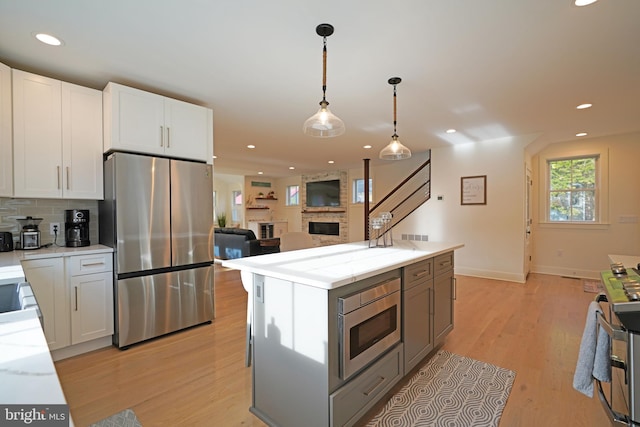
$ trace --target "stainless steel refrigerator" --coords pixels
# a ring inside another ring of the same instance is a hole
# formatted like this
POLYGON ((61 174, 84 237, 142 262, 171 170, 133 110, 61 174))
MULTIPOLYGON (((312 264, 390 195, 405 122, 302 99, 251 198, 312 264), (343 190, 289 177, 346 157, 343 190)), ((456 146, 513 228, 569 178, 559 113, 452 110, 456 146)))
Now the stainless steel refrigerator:
POLYGON ((106 160, 104 166, 105 199, 99 203, 99 221, 100 243, 114 248, 115 345, 121 348, 149 339, 213 320, 214 315, 213 270, 213 210, 212 169, 209 164, 123 153, 113 153, 106 160))

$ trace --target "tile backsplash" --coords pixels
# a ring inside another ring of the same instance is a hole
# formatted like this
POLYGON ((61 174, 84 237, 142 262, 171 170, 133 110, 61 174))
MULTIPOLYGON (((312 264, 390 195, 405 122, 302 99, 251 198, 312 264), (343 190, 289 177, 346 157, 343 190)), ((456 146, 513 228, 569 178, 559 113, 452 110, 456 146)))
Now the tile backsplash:
POLYGON ((0 231, 12 232, 14 243, 19 241, 20 225, 15 218, 29 216, 36 218, 42 218, 39 228, 41 235, 41 245, 54 242, 54 236, 50 234, 49 224, 53 222, 60 223, 60 229, 55 243, 61 246, 65 245, 64 231, 65 227, 64 220, 64 211, 70 209, 88 209, 90 213, 90 244, 98 244, 98 202, 94 200, 39 199, 9 198, 0 197, 0 231))

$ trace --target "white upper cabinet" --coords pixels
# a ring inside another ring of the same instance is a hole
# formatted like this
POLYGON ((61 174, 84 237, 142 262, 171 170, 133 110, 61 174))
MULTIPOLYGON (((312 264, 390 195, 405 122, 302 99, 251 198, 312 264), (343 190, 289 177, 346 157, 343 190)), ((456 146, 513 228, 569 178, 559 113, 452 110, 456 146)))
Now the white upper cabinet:
POLYGON ((102 170, 102 92, 18 70, 13 70, 14 197, 27 197, 87 199, 103 199, 102 170))
POLYGON ((11 78, 11 68, 1 63, 0 64, 0 196, 7 197, 13 196, 13 175, 12 132, 12 109, 11 78))
POLYGON ((104 152, 125 151, 204 161, 210 162, 212 147, 213 117, 211 109, 110 82, 103 91, 104 101, 104 152))
POLYGON ((102 91, 62 82, 62 127, 63 183, 63 197, 74 199, 103 199, 103 176, 102 91))

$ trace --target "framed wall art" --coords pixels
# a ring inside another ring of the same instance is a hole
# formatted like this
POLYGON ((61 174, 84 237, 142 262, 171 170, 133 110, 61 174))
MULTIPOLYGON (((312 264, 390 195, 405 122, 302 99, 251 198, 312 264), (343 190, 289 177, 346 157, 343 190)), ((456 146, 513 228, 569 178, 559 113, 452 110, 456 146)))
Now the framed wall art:
POLYGON ((486 205, 486 175, 481 176, 461 177, 461 205, 486 205))

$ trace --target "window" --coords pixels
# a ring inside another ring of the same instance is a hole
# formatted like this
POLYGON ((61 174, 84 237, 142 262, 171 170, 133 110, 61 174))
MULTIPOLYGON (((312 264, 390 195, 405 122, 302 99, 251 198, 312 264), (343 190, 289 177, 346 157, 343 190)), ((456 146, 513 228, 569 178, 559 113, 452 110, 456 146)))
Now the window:
POLYGON ((238 206, 238 205, 242 205, 242 192, 237 190, 233 191, 232 192, 232 197, 233 205, 238 206))
POLYGON ((299 199, 299 185, 291 185, 286 187, 286 198, 285 202, 286 206, 295 206, 300 204, 299 199))
MULTIPOLYGON (((353 203, 364 203, 364 199, 365 195, 364 190, 364 179, 353 179, 352 200, 353 203)), ((373 199, 372 179, 370 177, 369 182, 369 201, 372 201, 373 199)))
POLYGON ((598 156, 581 157, 547 160, 548 180, 548 221, 553 222, 598 222, 598 196, 599 192, 598 183, 598 156))

